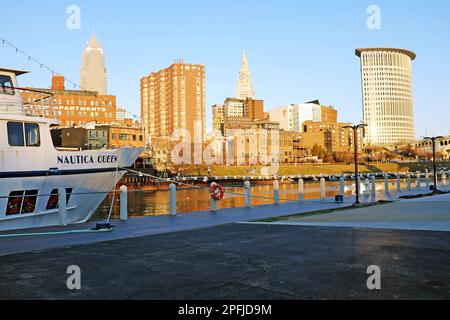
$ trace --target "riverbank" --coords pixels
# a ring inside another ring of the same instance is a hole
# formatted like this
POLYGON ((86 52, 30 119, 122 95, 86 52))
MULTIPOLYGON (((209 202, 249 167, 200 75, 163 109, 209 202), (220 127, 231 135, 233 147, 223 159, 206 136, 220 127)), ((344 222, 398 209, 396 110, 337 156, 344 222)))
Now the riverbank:
MULTIPOLYGON (((279 165, 278 176, 303 175, 331 175, 352 174, 354 171, 354 164, 293 164, 289 165, 279 165)), ((215 165, 210 168, 212 172, 208 172, 208 166, 198 166, 194 168, 190 168, 189 166, 180 168, 181 173, 185 176, 206 176, 231 177, 236 176, 240 177, 245 176, 256 176, 261 175, 262 166, 237 166, 215 165)), ((386 172, 395 173, 419 172, 432 171, 432 163, 373 163, 371 164, 361 164, 358 170, 362 173, 381 173, 386 172)), ((450 164, 446 162, 443 162, 438 165, 449 168, 450 164)))

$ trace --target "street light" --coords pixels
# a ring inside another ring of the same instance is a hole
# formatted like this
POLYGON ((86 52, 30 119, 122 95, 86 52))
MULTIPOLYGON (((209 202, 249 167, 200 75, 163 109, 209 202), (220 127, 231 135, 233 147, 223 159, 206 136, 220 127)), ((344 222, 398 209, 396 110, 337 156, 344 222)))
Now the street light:
POLYGON ((434 183, 434 190, 437 190, 437 182, 436 163, 436 140, 445 138, 442 136, 439 136, 435 137, 427 137, 423 138, 426 140, 430 140, 432 141, 433 159, 433 165, 434 183))
POLYGON ((354 146, 354 154, 355 172, 355 176, 356 196, 356 200, 355 205, 361 204, 360 203, 359 198, 359 183, 358 162, 358 129, 364 128, 367 125, 363 124, 357 124, 359 125, 354 125, 346 126, 343 128, 351 129, 353 130, 354 138, 353 142, 354 146))

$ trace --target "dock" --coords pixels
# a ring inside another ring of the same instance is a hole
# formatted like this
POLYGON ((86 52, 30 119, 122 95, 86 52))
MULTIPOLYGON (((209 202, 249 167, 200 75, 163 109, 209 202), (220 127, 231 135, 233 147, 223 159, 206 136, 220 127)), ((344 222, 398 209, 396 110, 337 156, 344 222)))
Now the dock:
MULTIPOLYGON (((450 212, 450 194, 411 200, 398 200, 398 196, 391 195, 394 201, 367 206, 371 201, 369 194, 361 198, 366 204, 359 208, 352 208, 354 197, 346 197, 343 203, 336 203, 329 199, 306 202, 301 201, 244 208, 225 209, 215 212, 196 212, 167 216, 131 218, 127 221, 114 220, 115 230, 105 233, 77 234, 0 238, 0 260, 3 270, 0 276, 0 299, 154 299, 158 300, 187 299, 351 299, 450 299, 450 212), (82 271, 82 286, 80 290, 67 290, 67 268, 72 265, 79 266, 82 271), (382 289, 371 291, 366 286, 368 266, 380 266, 382 274, 382 289), (260 219, 284 217, 281 221, 263 222, 260 219), (313 215, 296 215, 309 212, 319 212, 313 215)), ((70 230, 94 227, 94 222, 66 228, 70 230)), ((26 232, 53 232, 61 228, 45 228, 26 232)), ((418 194, 420 190, 401 193, 405 195, 418 194)))

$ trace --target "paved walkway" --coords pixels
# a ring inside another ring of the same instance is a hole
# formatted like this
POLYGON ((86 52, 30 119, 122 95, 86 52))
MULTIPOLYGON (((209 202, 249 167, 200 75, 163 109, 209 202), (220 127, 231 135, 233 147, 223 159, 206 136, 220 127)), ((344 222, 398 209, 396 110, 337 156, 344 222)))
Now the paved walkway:
POLYGON ((287 221, 276 222, 276 224, 310 226, 335 227, 369 228, 435 231, 450 231, 450 194, 444 195, 407 200, 403 200, 379 206, 332 212, 327 214, 320 214, 312 216, 294 218, 287 221))
MULTIPOLYGON (((346 198, 345 203, 335 203, 330 200, 324 201, 300 202, 285 203, 277 205, 265 205, 248 208, 240 208, 224 209, 217 212, 196 212, 181 214, 174 216, 157 216, 137 218, 132 218, 125 222, 116 220, 112 221, 115 227, 112 232, 92 233, 79 233, 36 236, 26 236, 7 238, 2 238, 1 235, 17 233, 23 233, 20 231, 0 233, 0 256, 24 252, 92 243, 159 234, 198 229, 245 221, 251 221, 268 218, 285 216, 293 214, 332 209, 352 206, 353 198, 346 198)), ((85 224, 73 225, 66 228, 55 227, 34 229, 23 231, 27 233, 40 232, 55 232, 93 228, 96 222, 90 222, 85 224)))
MULTIPOLYGON (((7 238, 1 236, 16 233, 22 233, 22 231, 6 232, 0 232, 0 256, 25 252, 100 242, 159 234, 198 229, 239 222, 246 222, 275 217, 347 207, 351 207, 354 201, 354 196, 345 197, 345 203, 336 203, 331 199, 302 202, 283 203, 279 205, 265 205, 248 208, 240 208, 224 209, 214 213, 204 211, 180 214, 176 217, 166 216, 157 216, 132 218, 125 222, 116 220, 112 221, 115 227, 112 232, 59 234, 42 236, 26 236, 7 238)), ((24 233, 47 232, 54 232, 89 229, 95 227, 95 221, 83 224, 75 225, 64 228, 54 227, 25 230, 24 233)), ((366 203, 383 200, 397 201, 399 196, 395 193, 387 195, 383 192, 378 192, 375 198, 369 194, 361 194, 361 202, 366 203)), ((410 195, 427 192, 425 190, 413 190, 409 192, 403 192, 399 195, 410 195)), ((428 230, 440 230, 438 225, 432 222, 423 229, 428 230)), ((347 222, 335 222, 331 224, 322 224, 333 226, 349 226, 347 222)), ((391 226, 380 222, 377 227, 384 228, 391 226)), ((367 223, 359 226, 367 228, 367 223)), ((407 230, 413 223, 405 226, 407 230)), ((308 221, 301 224, 309 225, 308 221)), ((370 225, 376 227, 376 222, 370 225)), ((372 211, 379 210, 373 207, 372 211)))
POLYGON ((184 299, 249 299, 253 300, 278 299, 450 299, 450 233, 414 231, 329 228, 296 226, 256 225, 231 224, 216 227, 107 242, 0 257, 0 299, 154 299, 161 300, 184 299), (67 267, 75 264, 81 268, 81 290, 69 291, 65 285, 68 278, 67 267), (368 278, 367 267, 375 264, 381 268, 381 290, 369 290, 366 283, 368 278))

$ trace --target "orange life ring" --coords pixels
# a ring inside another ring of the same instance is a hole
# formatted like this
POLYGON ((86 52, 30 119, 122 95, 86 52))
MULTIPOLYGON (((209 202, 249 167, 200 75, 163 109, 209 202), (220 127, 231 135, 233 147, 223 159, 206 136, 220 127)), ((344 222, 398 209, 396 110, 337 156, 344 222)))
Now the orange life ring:
POLYGON ((223 199, 224 195, 224 191, 221 185, 218 184, 214 182, 214 183, 211 184, 211 196, 215 201, 219 201, 219 200, 223 199))

